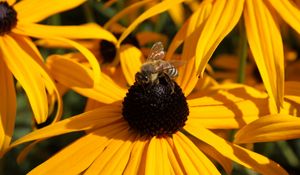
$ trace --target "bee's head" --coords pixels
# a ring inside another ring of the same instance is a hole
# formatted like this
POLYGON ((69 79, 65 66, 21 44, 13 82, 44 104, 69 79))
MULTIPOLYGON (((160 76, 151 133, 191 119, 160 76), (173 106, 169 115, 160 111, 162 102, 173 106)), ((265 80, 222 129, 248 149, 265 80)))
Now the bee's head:
POLYGON ((138 71, 135 75, 135 81, 138 83, 142 84, 146 84, 150 83, 151 79, 151 74, 147 72, 143 71, 139 72, 138 71))

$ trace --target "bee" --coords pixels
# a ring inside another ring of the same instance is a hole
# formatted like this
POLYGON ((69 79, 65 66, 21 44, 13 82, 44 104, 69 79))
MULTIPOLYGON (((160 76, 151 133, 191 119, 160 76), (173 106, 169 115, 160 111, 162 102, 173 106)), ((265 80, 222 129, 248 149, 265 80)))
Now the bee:
POLYGON ((178 71, 175 66, 175 65, 170 62, 164 60, 165 54, 163 44, 160 42, 156 42, 152 47, 150 51, 149 55, 144 64, 142 64, 140 71, 135 76, 135 78, 136 82, 142 85, 154 85, 160 83, 159 80, 162 78, 164 78, 171 89, 173 94, 175 85, 173 80, 178 76, 178 71))

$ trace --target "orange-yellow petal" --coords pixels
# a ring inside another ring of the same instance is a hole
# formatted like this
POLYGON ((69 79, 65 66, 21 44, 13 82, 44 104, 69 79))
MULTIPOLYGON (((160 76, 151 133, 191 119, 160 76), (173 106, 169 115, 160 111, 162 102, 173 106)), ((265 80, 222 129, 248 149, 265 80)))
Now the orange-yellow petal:
POLYGON ((51 174, 80 174, 92 164, 99 154, 100 154, 104 151, 106 147, 110 142, 109 138, 119 134, 121 132, 127 131, 124 126, 116 124, 96 130, 93 132, 82 137, 66 147, 45 162, 41 164, 35 168, 29 173, 30 175, 51 174))
POLYGON ((300 12, 299 5, 297 8, 296 4, 293 4, 292 2, 284 0, 269 0, 270 3, 276 10, 285 21, 295 30, 300 34, 300 20, 299 15, 300 17, 300 12))
POLYGON ((203 75, 206 66, 208 62, 214 51, 220 43, 225 37, 236 25, 239 20, 242 13, 244 4, 244 0, 239 1, 231 0, 225 1, 215 1, 213 7, 209 16, 203 25, 203 29, 201 29, 201 33, 198 39, 196 46, 196 64, 198 72, 203 75))
POLYGON ((217 90, 210 89, 203 92, 202 96, 194 99, 188 100, 188 104, 190 109, 189 119, 188 119, 187 123, 196 123, 206 128, 215 129, 227 129, 238 128, 243 126, 255 120, 260 116, 263 116, 275 111, 271 110, 269 106, 269 100, 264 92, 262 93, 252 88, 247 86, 230 84, 228 85, 224 85, 216 86, 217 90))
POLYGON ((288 174, 284 169, 280 167, 280 165, 265 157, 259 154, 246 149, 239 146, 231 143, 216 135, 207 129, 203 127, 192 124, 187 124, 184 128, 186 131, 199 139, 215 148, 216 150, 226 157, 248 168, 250 168, 262 174, 283 175, 288 175, 288 174))
POLYGON ((278 110, 283 105, 284 87, 284 61, 282 40, 279 29, 274 20, 266 5, 261 1, 246 0, 244 15, 247 36, 248 42, 256 63, 260 72, 262 79, 267 90, 274 104, 276 104, 278 110))
POLYGON ((107 105, 109 106, 104 106, 95 110, 89 111, 85 113, 60 121, 50 125, 38 130, 34 131, 29 134, 24 136, 13 143, 12 146, 13 147, 26 142, 42 139, 66 133, 85 130, 90 130, 90 129, 102 127, 117 121, 120 121, 121 109, 121 107, 119 103, 114 105, 113 104, 107 105))
POLYGON ((38 123, 44 122, 48 116, 48 103, 45 85, 43 78, 37 67, 40 67, 32 58, 29 54, 25 52, 22 48, 16 41, 16 40, 8 35, 5 35, 0 41, 1 49, 3 53, 3 57, 5 62, 7 66, 13 74, 14 76, 20 83, 24 89, 27 95, 34 114, 35 118, 38 123))
POLYGON ((139 8, 140 8, 145 5, 149 3, 151 1, 149 0, 145 0, 143 1, 137 2, 123 9, 123 10, 119 12, 115 15, 108 21, 105 23, 104 28, 106 29, 111 28, 113 24, 117 22, 119 20, 126 15, 132 13, 130 12, 134 12, 139 8))
MULTIPOLYGON (((220 174, 220 173, 212 162, 206 156, 206 155, 201 152, 202 151, 198 149, 191 140, 189 140, 187 136, 180 132, 177 132, 177 133, 173 135, 174 143, 175 146, 177 150, 178 150, 182 149, 192 162, 196 168, 198 173, 201 174, 220 174)), ((181 155, 180 153, 179 156, 181 155)))
POLYGON ((295 139, 300 137, 300 118, 288 115, 278 114, 277 115, 273 115, 265 116, 247 125, 239 130, 235 135, 235 142, 238 143, 245 143, 266 142, 278 141, 282 140, 295 139))
POLYGON ((167 10, 184 1, 185 0, 166 0, 159 3, 158 3, 149 9, 147 10, 143 13, 129 26, 128 27, 123 33, 120 37, 118 41, 117 45, 120 45, 125 38, 135 29, 137 25, 138 25, 145 20, 151 17, 161 13, 167 10))
MULTIPOLYGON (((103 174, 103 175, 110 174, 122 174, 129 158, 130 157, 130 153, 132 146, 132 142, 134 139, 135 135, 128 131, 128 128, 125 127, 125 128, 117 133, 112 137, 112 135, 110 141, 106 147, 103 151, 95 160, 87 170, 85 173, 86 175, 103 174)), ((105 133, 101 133, 101 135, 105 135, 105 133)))
POLYGON ((149 141, 144 139, 138 138, 134 141, 134 144, 131 152, 131 156, 126 167, 124 171, 124 175, 127 175, 138 174, 141 162, 142 162, 143 153, 147 150, 146 147, 149 141))
POLYGON ((14 7, 17 12, 19 21, 32 22, 37 22, 42 20, 52 15, 71 9, 76 7, 86 1, 87 0, 70 0, 66 1, 56 0, 47 1, 33 0, 22 0, 14 5, 14 7))
POLYGON ((13 133, 15 124, 16 110, 16 96, 14 84, 13 77, 11 73, 5 64, 1 58, 0 61, 0 94, 1 98, 0 103, 0 158, 9 146, 13 133))
POLYGON ((49 62, 50 71, 54 79, 60 83, 66 86, 87 97, 91 98, 100 102, 108 104, 113 102, 117 100, 121 100, 125 95, 126 91, 122 89, 112 81, 109 77, 104 74, 102 74, 98 83, 93 84, 92 70, 85 66, 71 59, 66 58, 62 56, 57 55, 49 56, 50 61, 49 62), (68 71, 73 70, 75 71, 68 71))
POLYGON ((38 24, 28 23, 18 23, 18 24, 17 28, 27 34, 31 36, 44 36, 44 35, 50 38, 51 37, 60 37, 72 39, 104 39, 110 42, 114 43, 118 42, 114 35, 100 26, 96 24, 92 23, 82 25, 74 26, 54 26, 38 24))
POLYGON ((130 86, 135 82, 135 74, 140 71, 141 66, 144 59, 143 55, 140 50, 135 47, 131 45, 122 45, 119 50, 119 57, 122 69, 123 72, 127 81, 130 86))

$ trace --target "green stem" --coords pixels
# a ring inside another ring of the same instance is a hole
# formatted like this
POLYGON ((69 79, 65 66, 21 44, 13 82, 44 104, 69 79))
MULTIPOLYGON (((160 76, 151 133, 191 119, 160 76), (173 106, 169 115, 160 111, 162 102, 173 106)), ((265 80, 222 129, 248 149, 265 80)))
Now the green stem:
POLYGON ((245 81, 245 75, 247 60, 247 53, 247 40, 244 27, 243 22, 241 22, 239 23, 240 37, 240 42, 239 46, 240 46, 239 52, 240 64, 239 62, 238 77, 237 82, 240 83, 244 83, 245 81))
POLYGON ((87 2, 83 4, 83 8, 84 12, 87 22, 95 22, 95 20, 93 12, 89 2, 88 0, 87 2))
POLYGON ((289 164, 290 166, 295 167, 295 168, 300 166, 300 162, 296 155, 292 149, 286 141, 280 141, 275 143, 277 144, 277 145, 280 149, 285 158, 289 164))

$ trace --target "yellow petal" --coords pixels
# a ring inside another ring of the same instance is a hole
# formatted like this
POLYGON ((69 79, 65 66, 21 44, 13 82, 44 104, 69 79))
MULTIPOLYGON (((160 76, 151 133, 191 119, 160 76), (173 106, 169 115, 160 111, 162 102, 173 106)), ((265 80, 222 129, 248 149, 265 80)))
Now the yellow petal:
POLYGON ((15 10, 17 11, 18 16, 18 20, 22 21, 31 22, 37 22, 42 20, 52 15, 71 9, 76 7, 86 1, 84 0, 70 0, 66 1, 56 0, 49 1, 31 0, 23 0, 14 5, 15 10))
POLYGON ((169 9, 168 11, 172 19, 176 25, 176 26, 180 27, 183 24, 185 15, 184 8, 181 4, 179 4, 169 9))
POLYGON ((285 21, 295 30, 299 33, 300 33, 300 18, 299 20, 300 12, 299 7, 295 6, 297 5, 292 3, 292 2, 284 0, 269 0, 270 3, 276 10, 285 21))
POLYGON ((129 45, 123 45, 120 47, 119 54, 122 70, 129 85, 132 86, 135 81, 135 74, 140 71, 141 66, 144 59, 143 55, 140 50, 133 46, 129 45))
POLYGON ((131 156, 127 165, 124 171, 124 175, 127 175, 138 174, 139 168, 142 161, 143 152, 148 149, 145 149, 148 142, 148 140, 142 139, 136 139, 134 142, 134 144, 131 152, 131 156))
POLYGON ((265 86, 273 102, 277 107, 277 109, 283 105, 284 85, 284 61, 282 41, 279 29, 269 11, 266 6, 262 1, 258 1, 246 0, 246 4, 244 12, 244 16, 248 41, 254 58, 259 70, 265 86))
MULTIPOLYGON (((53 122, 57 121, 60 119, 62 112, 62 101, 60 93, 58 89, 50 76, 46 70, 47 70, 46 66, 45 66, 43 58, 38 49, 34 44, 29 37, 21 36, 11 33, 11 36, 16 40, 18 44, 22 46, 22 49, 26 50, 26 51, 36 62, 31 63, 28 65, 34 65, 38 62, 38 66, 36 68, 39 72, 43 78, 47 91, 49 107, 49 113, 52 113, 54 109, 55 103, 56 102, 57 102, 57 106, 56 113, 55 117, 53 118, 53 122)), ((30 61, 32 60, 27 60, 30 61)))
POLYGON ((121 99, 125 97, 126 91, 117 86, 109 77, 104 74, 101 75, 100 79, 100 83, 93 84, 92 71, 88 68, 79 63, 74 61, 74 60, 57 55, 54 55, 48 58, 52 60, 48 62, 51 72, 55 80, 66 86, 87 97, 91 98, 100 102, 108 104, 121 99), (71 69, 77 71, 68 71, 71 69), (80 72, 80 74, 77 73, 80 72))
POLYGON ((278 141, 282 140, 295 139, 300 137, 300 118, 288 115, 278 114, 276 115, 271 115, 263 117, 247 125, 238 131, 235 135, 235 142, 238 143, 245 143, 266 142, 278 141))
POLYGON ((196 65, 199 73, 203 76, 204 71, 207 64, 214 51, 220 43, 225 37, 236 25, 239 20, 242 13, 244 4, 244 0, 237 1, 233 0, 228 0, 226 1, 215 1, 213 7, 209 16, 205 22, 202 30, 197 42, 196 49, 196 65))
POLYGON ((6 0, 11 7, 13 4, 15 4, 16 0, 6 0))
POLYGON ((163 139, 162 142, 163 147, 166 147, 167 153, 167 154, 171 167, 173 173, 171 174, 184 174, 183 171, 184 170, 183 166, 180 162, 180 159, 177 160, 176 156, 178 155, 175 155, 173 146, 172 146, 168 143, 167 139, 163 139))
POLYGON ((130 132, 128 132, 128 128, 126 128, 121 131, 120 131, 116 134, 110 139, 110 142, 105 149, 96 159, 92 164, 87 170, 85 173, 86 175, 103 174, 103 175, 110 174, 122 174, 129 158, 130 157, 130 153, 132 146, 132 142, 134 139, 135 135, 130 132))
POLYGON ((0 59, 0 94, 1 98, 0 105, 0 158, 9 146, 14 129, 15 124, 16 110, 16 96, 13 77, 11 73, 8 69, 4 63, 2 59, 0 59))
POLYGON ((188 101, 190 111, 188 123, 198 123, 206 128, 215 129, 227 129, 238 128, 243 126, 255 120, 260 116, 266 115, 274 112, 269 107, 269 100, 265 94, 258 91, 253 88, 247 86, 230 84, 231 85, 222 85, 214 91, 211 87, 209 90, 203 92, 204 97, 199 97, 188 101))
POLYGON ((233 164, 231 160, 221 154, 215 149, 212 146, 208 145, 197 139, 192 139, 196 146, 207 155, 214 160, 215 160, 223 167, 227 174, 232 174, 232 172, 233 164))
POLYGON ((97 157, 106 147, 110 142, 108 137, 112 137, 121 132, 124 132, 125 128, 118 125, 111 125, 113 126, 106 127, 95 131, 77 140, 63 149, 45 162, 41 164, 30 172, 29 175, 52 174, 79 174, 89 167, 94 161, 97 157))
POLYGON ((148 31, 142 31, 144 32, 140 32, 136 34, 136 37, 140 45, 143 46, 149 43, 153 43, 159 41, 160 41, 165 45, 167 44, 168 38, 166 35, 159 33, 148 31))
POLYGON ((6 34, 0 41, 0 43, 4 57, 3 57, 5 62, 10 70, 14 76, 20 83, 24 89, 27 95, 34 114, 35 118, 38 123, 44 122, 48 116, 48 103, 46 91, 45 84, 41 75, 38 67, 40 67, 32 58, 29 54, 25 52, 19 44, 13 38, 6 34))
POLYGON ((276 163, 266 157, 263 156, 254 152, 248 150, 237 145, 231 143, 216 135, 210 131, 200 126, 195 125, 191 124, 187 124, 184 128, 186 131, 204 142, 212 146, 213 147, 224 156, 248 168, 250 168, 262 174, 283 175, 288 175, 288 173, 276 163))
POLYGON ((120 104, 112 105, 112 104, 97 109, 92 111, 87 112, 70 118, 60 121, 48 126, 30 133, 15 141, 12 145, 12 147, 16 146, 23 143, 35 140, 41 139, 58 135, 66 133, 78 131, 87 130, 104 126, 113 122, 119 121, 121 117, 121 108, 120 104))
POLYGON ((150 141, 149 145, 147 149, 146 164, 145 171, 145 175, 155 174, 159 174, 159 170, 157 166, 156 161, 160 161, 162 160, 157 160, 159 156, 158 153, 159 149, 158 151, 156 144, 157 145, 159 144, 159 140, 154 137, 152 137, 150 141))
POLYGON ((209 3, 203 2, 199 8, 184 25, 176 35, 171 43, 166 56, 166 60, 171 59, 171 57, 182 42, 184 40, 183 52, 181 58, 186 63, 181 67, 179 67, 179 75, 176 80, 183 90, 186 96, 192 91, 196 84, 198 80, 198 76, 196 75, 195 54, 197 39, 199 36, 199 32, 198 28, 201 28, 202 24, 206 19, 211 8, 211 4, 209 3))
POLYGON ((135 29, 137 25, 138 25, 145 20, 151 17, 161 13, 184 1, 185 0, 165 0, 155 5, 143 13, 129 26, 128 27, 123 33, 120 37, 118 41, 117 45, 120 45, 123 40, 135 29))
POLYGON ((182 149, 184 150, 187 155, 191 160, 197 169, 198 173, 201 174, 221 174, 211 161, 207 158, 205 154, 204 154, 196 147, 192 141, 187 138, 188 137, 183 134, 184 133, 178 132, 177 133, 173 135, 174 142, 176 148, 176 142, 181 145, 182 149))
POLYGON ((112 43, 116 43, 118 41, 117 40, 114 35, 100 26, 96 24, 92 23, 82 25, 74 26, 54 26, 38 24, 28 23, 18 23, 18 28, 26 33, 31 36, 40 36, 38 35, 44 36, 44 35, 48 37, 60 37, 72 39, 104 39, 112 43))
POLYGON ((71 40, 65 38, 52 36, 49 37, 46 32, 44 33, 37 34, 31 33, 33 34, 28 33, 21 29, 16 28, 15 27, 14 32, 22 35, 29 35, 33 37, 45 39, 49 39, 56 40, 62 42, 64 42, 72 46, 82 53, 89 62, 93 70, 94 74, 94 82, 97 83, 99 82, 101 72, 100 71, 100 67, 98 62, 94 55, 86 48, 79 44, 71 40))
POLYGON ((151 1, 149 0, 143 0, 145 1, 140 1, 133 4, 125 8, 113 16, 110 20, 105 23, 104 28, 107 29, 111 27, 115 23, 119 20, 126 15, 131 13, 135 11, 145 5, 149 3, 151 1))

